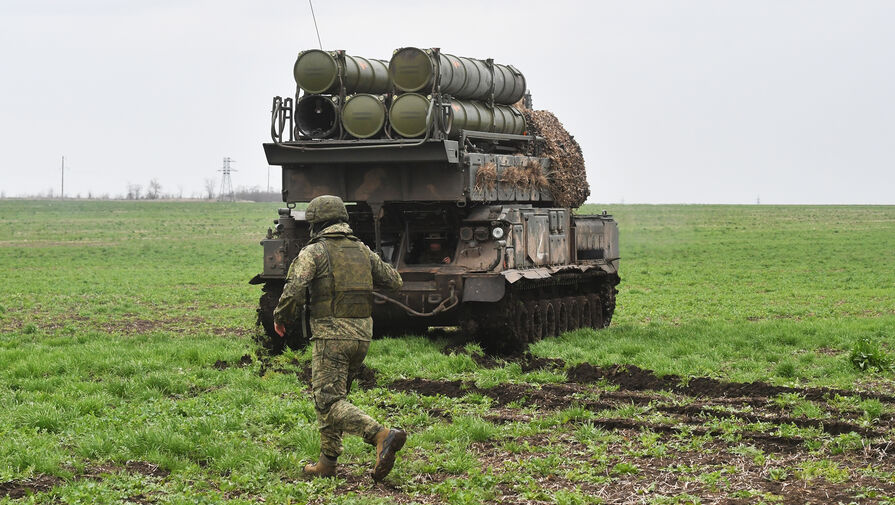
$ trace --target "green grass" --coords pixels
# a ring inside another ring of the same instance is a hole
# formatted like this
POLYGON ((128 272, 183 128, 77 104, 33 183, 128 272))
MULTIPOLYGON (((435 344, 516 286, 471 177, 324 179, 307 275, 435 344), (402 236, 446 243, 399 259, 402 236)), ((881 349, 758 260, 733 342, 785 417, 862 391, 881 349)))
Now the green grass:
MULTIPOLYGON (((48 475, 61 477, 58 485, 21 499, 26 503, 111 503, 138 498, 159 503, 212 502, 331 503, 384 503, 383 498, 344 480, 362 477, 372 458, 371 450, 356 438, 345 439, 346 471, 339 479, 301 480, 301 463, 319 452, 313 405, 294 373, 260 373, 260 363, 217 370, 213 364, 256 352, 252 342, 258 288, 246 282, 262 268, 259 241, 276 214, 276 204, 4 201, 0 205, 0 441, 0 484, 48 475), (171 472, 168 476, 144 475, 124 469, 132 461, 147 461, 171 472), (100 480, 83 477, 100 464, 116 469, 100 480)), ((895 207, 685 206, 624 206, 610 208, 620 222, 622 255, 618 305, 612 326, 606 331, 577 330, 532 346, 535 355, 600 365, 633 364, 661 374, 893 392, 893 373, 886 361, 895 348, 895 207), (855 355, 868 365, 856 367, 855 355)), ((476 393, 457 399, 393 392, 384 387, 352 393, 352 400, 385 422, 405 426, 413 433, 390 481, 400 484, 404 499, 421 503, 480 503, 509 493, 555 503, 594 503, 594 487, 634 481, 650 503, 692 503, 691 495, 664 495, 642 482, 650 460, 677 452, 714 452, 713 444, 733 444, 729 454, 778 469, 764 479, 842 484, 869 469, 850 467, 839 458, 860 452, 863 440, 853 434, 829 435, 809 426, 773 425, 765 432, 804 438, 814 460, 773 466, 774 454, 749 445, 748 435, 760 426, 729 418, 706 418, 710 434, 688 434, 688 425, 669 435, 648 431, 620 434, 599 424, 603 418, 663 419, 654 407, 690 399, 660 397, 599 411, 575 403, 551 413, 516 404, 504 408, 527 417, 511 422, 488 421, 497 410, 491 399, 476 393), (493 462, 487 457, 495 448, 518 460, 493 462), (542 478, 564 483, 545 491, 542 478)), ((517 362, 483 370, 469 355, 482 352, 475 344, 453 355, 441 352, 447 340, 411 337, 375 340, 368 359, 381 386, 405 377, 469 381, 482 389, 504 384, 540 385, 565 381, 563 370, 524 372, 517 362)), ((870 428, 889 422, 892 404, 849 396, 810 402, 796 395, 776 397, 771 404, 794 418, 822 421, 840 412, 852 413, 870 428)), ((722 469, 695 464, 693 482, 706 490, 776 502, 773 493, 736 486, 722 469)), ((297 371, 288 361, 308 362, 308 351, 281 356, 273 366, 297 371)), ((891 480, 891 471, 881 467, 874 478, 891 480)))

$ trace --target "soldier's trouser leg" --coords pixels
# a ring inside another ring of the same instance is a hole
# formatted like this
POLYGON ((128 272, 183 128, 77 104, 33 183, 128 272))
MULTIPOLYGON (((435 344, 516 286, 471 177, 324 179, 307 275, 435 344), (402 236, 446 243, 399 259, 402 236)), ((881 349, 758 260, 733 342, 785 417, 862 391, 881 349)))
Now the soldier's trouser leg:
POLYGON ((346 400, 352 379, 358 374, 369 347, 369 342, 354 340, 325 340, 313 340, 312 363, 312 389, 321 437, 321 452, 331 458, 337 458, 342 452, 341 440, 343 432, 363 437, 367 443, 373 444, 373 438, 383 427, 363 411, 346 400))

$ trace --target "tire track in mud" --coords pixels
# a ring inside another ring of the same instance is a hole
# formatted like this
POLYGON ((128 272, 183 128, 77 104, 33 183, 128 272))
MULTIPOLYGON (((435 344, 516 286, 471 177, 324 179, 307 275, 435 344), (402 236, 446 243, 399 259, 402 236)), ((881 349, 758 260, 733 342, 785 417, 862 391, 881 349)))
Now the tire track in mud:
MULTIPOLYGON (((750 413, 729 412, 710 410, 704 405, 677 406, 656 404, 649 407, 652 411, 675 415, 669 423, 657 423, 634 418, 594 417, 583 421, 608 430, 641 430, 646 429, 659 433, 674 435, 682 433, 697 436, 725 434, 723 430, 703 427, 712 417, 734 419, 748 423, 765 423, 771 425, 792 425, 802 428, 815 428, 833 436, 853 432, 870 439, 882 439, 886 433, 839 420, 823 420, 786 416, 769 416, 750 413)), ((468 394, 476 393, 491 398, 498 408, 514 404, 537 407, 542 414, 574 406, 578 406, 593 412, 613 410, 630 404, 624 402, 598 401, 575 399, 571 395, 582 390, 553 385, 546 385, 540 389, 527 387, 523 385, 506 385, 493 388, 476 388, 474 384, 457 381, 431 381, 418 378, 398 381, 388 386, 394 390, 432 396, 436 394, 453 398, 460 398, 468 394)), ((738 436, 751 441, 755 444, 779 452, 793 452, 807 441, 804 437, 786 436, 751 430, 746 426, 737 431, 738 436)), ((498 412, 483 418, 496 424, 533 420, 529 417, 498 412)), ((649 404, 658 398, 649 398, 649 404)), ((884 443, 872 444, 881 447, 884 443)))
MULTIPOLYGON (((650 412, 668 415, 674 424, 654 423, 629 419, 603 418, 588 420, 607 429, 649 429, 664 433, 679 433, 685 428, 694 435, 717 435, 720 431, 701 427, 712 420, 730 419, 744 424, 789 425, 804 429, 815 429, 832 436, 854 433, 866 438, 879 440, 872 447, 888 449, 888 444, 883 438, 893 426, 893 414, 880 416, 875 427, 859 425, 858 412, 839 411, 824 404, 825 409, 820 419, 787 415, 784 408, 773 403, 772 399, 782 394, 795 393, 807 400, 822 402, 836 395, 878 400, 895 405, 895 396, 830 388, 801 388, 773 385, 762 382, 738 383, 703 377, 684 379, 676 375, 657 376, 653 371, 630 365, 615 365, 600 368, 583 362, 567 370, 568 380, 564 383, 535 386, 524 384, 503 384, 490 388, 479 388, 472 382, 455 380, 451 381, 416 378, 395 380, 384 388, 427 396, 440 395, 456 399, 474 393, 491 398, 497 409, 515 405, 535 407, 544 412, 557 411, 577 405, 593 412, 609 411, 633 405, 650 412), (604 390, 594 384, 608 384, 619 387, 614 391, 604 390), (680 397, 668 397, 669 392, 680 397)), ((549 369, 560 370, 565 368, 564 360, 538 357, 526 354, 502 360, 480 355, 472 355, 479 367, 492 368, 508 363, 518 363, 524 372, 549 369)), ((779 436, 748 429, 743 425, 740 435, 762 445, 778 448, 797 447, 805 442, 804 438, 779 436)), ((365 366, 357 380, 363 389, 376 388, 376 370, 365 366)), ((310 383, 310 367, 294 362, 302 370, 270 369, 275 372, 295 374, 305 383, 310 383)), ((519 416, 496 413, 489 420, 499 423, 520 420, 519 416)), ((440 411, 431 411, 430 415, 451 422, 451 415, 440 411)))
MULTIPOLYGON (((575 406, 590 412, 561 423, 565 428, 532 435, 540 438, 532 445, 559 444, 571 454, 559 461, 566 471, 572 468, 569 458, 585 458, 578 462, 588 468, 594 464, 585 446, 575 440, 578 427, 588 423, 621 438, 606 443, 610 463, 602 471, 614 484, 589 487, 578 480, 567 480, 560 471, 549 475, 531 474, 540 487, 567 490, 585 485, 587 492, 602 495, 606 503, 630 503, 630 496, 651 482, 657 492, 673 495, 685 490, 713 503, 752 503, 731 497, 733 492, 759 490, 781 497, 783 503, 826 502, 831 496, 844 503, 854 500, 857 485, 895 494, 895 485, 861 470, 867 466, 881 472, 895 471, 895 448, 886 435, 895 431, 895 414, 885 411, 870 425, 849 402, 830 401, 836 394, 853 400, 876 399, 895 411, 895 396, 830 388, 806 388, 775 386, 763 382, 737 383, 702 377, 657 376, 655 372, 630 365, 598 367, 586 363, 569 368, 563 360, 539 358, 525 355, 503 360, 481 355, 472 358, 480 368, 493 368, 516 362, 524 372, 539 370, 565 371, 568 378, 565 382, 539 385, 503 383, 493 387, 478 387, 471 381, 407 378, 376 386, 376 370, 368 370, 364 388, 377 387, 424 396, 442 396, 459 399, 474 393, 491 399, 491 407, 480 416, 493 424, 528 423, 575 406), (799 476, 801 464, 829 462, 835 469, 850 473, 850 480, 841 483, 799 476), (732 482, 726 490, 690 479, 677 468, 678 463, 708 475, 719 474, 732 482), (820 408, 812 418, 794 415, 794 406, 778 396, 792 392, 820 408), (648 442, 638 442, 645 432, 655 433, 656 441, 667 453, 659 457, 637 454, 648 442), (851 432, 861 436, 857 447, 834 453, 838 443, 855 443, 855 439, 836 440, 837 436, 851 432), (619 461, 636 465, 636 474, 615 474, 612 463, 619 461), (762 456, 760 462, 740 446, 756 448, 762 456), (723 473, 733 466, 739 469, 735 474, 723 473), (780 476, 769 471, 785 472, 781 482, 776 480, 780 476), (690 439, 705 437, 691 446, 690 439)), ((496 471, 518 472, 518 466, 502 467, 506 461, 526 462, 546 458, 545 453, 517 449, 505 449, 503 438, 474 443, 474 457, 496 471)), ((526 503, 517 488, 507 485, 498 489, 498 503, 526 503)), ((437 424, 455 422, 450 411, 429 407, 430 422, 437 424)), ((311 380, 307 366, 291 363, 296 369, 269 370, 297 375, 306 384, 311 380)), ((398 503, 410 499, 399 486, 384 493, 398 503)), ((361 487, 351 490, 362 495, 383 493, 361 487)))
MULTIPOLYGON (((804 387, 778 386, 759 381, 745 383, 723 381, 707 377, 686 378, 673 374, 659 376, 653 371, 629 364, 617 364, 604 367, 583 363, 570 367, 564 360, 556 358, 545 358, 526 353, 501 357, 473 354, 468 355, 482 368, 495 368, 507 363, 518 363, 523 373, 539 370, 566 370, 568 382, 584 384, 606 382, 627 391, 667 391, 695 397, 702 396, 732 398, 765 398, 787 394, 799 394, 807 400, 822 400, 835 395, 873 399, 895 404, 895 395, 890 395, 865 391, 860 391, 821 387, 804 387)), ((466 353, 460 346, 447 346, 442 352, 447 353, 466 353)))
MULTIPOLYGON (((785 415, 783 408, 771 403, 772 397, 795 392, 807 400, 822 401, 835 395, 875 399, 895 405, 895 396, 828 388, 799 388, 756 382, 747 383, 727 382, 705 377, 691 378, 685 381, 678 375, 657 376, 654 372, 631 365, 615 365, 600 368, 583 362, 568 370, 569 381, 559 384, 547 384, 537 387, 521 384, 503 384, 490 388, 478 388, 474 383, 461 381, 437 381, 419 378, 399 379, 384 387, 394 390, 429 396, 439 395, 456 398, 475 393, 491 398, 499 408, 514 404, 533 406, 546 411, 556 411, 576 405, 594 412, 611 410, 628 405, 643 406, 653 411, 673 416, 676 423, 699 427, 712 419, 730 419, 746 423, 759 423, 817 429, 834 436, 853 432, 870 439, 885 437, 886 431, 862 426, 848 415, 857 417, 857 413, 827 409, 825 418, 810 418, 785 415), (669 398, 654 393, 666 392, 687 397, 681 406, 669 398), (618 387, 618 391, 607 391, 590 386, 596 383, 607 383, 618 387), (573 398, 575 394, 595 395, 600 399, 573 398), (728 409, 750 407, 751 411, 743 412, 728 409)), ((547 369, 562 370, 565 366, 564 360, 537 357, 527 354, 503 361, 519 364, 524 372, 547 369)), ((375 369, 364 366, 356 379, 363 390, 377 387, 375 369)), ((303 367, 299 371, 276 367, 273 372, 295 374, 303 382, 310 384, 310 367, 297 361, 289 364, 303 367)), ((485 369, 501 366, 502 362, 487 356, 473 355, 477 364, 485 369)), ((878 418, 883 427, 888 426, 895 416, 888 415, 878 418)), ((653 423, 642 427, 664 431, 667 426, 653 423)), ((252 361, 244 355, 238 366, 244 366, 252 361)), ((756 432, 751 438, 769 439, 767 435, 759 436, 756 432)), ((442 413, 435 412, 435 417, 450 418, 442 413)), ((610 428, 617 423, 612 421, 605 427, 610 428)), ((775 438, 774 444, 783 443, 775 438)))
MULTIPOLYGON (((480 388, 468 381, 435 381, 421 378, 399 379, 386 387, 395 390, 429 396, 439 395, 456 398, 475 393, 491 398, 496 407, 533 406, 543 412, 556 411, 575 406, 594 412, 611 411, 622 407, 637 406, 647 412, 668 415, 672 424, 646 422, 634 419, 598 418, 587 421, 608 429, 646 429, 666 433, 679 433, 684 429, 695 435, 718 435, 720 430, 702 427, 713 420, 729 419, 743 424, 737 434, 758 444, 778 448, 794 448, 806 442, 802 437, 776 435, 750 429, 749 424, 760 424, 775 427, 787 425, 802 429, 815 429, 831 436, 853 433, 875 441, 871 448, 888 450, 887 433, 892 428, 892 415, 880 416, 874 426, 861 425, 856 411, 842 411, 826 405, 825 401, 835 396, 875 399, 891 404, 895 402, 895 396, 830 388, 801 388, 773 385, 761 382, 742 383, 721 381, 704 377, 686 379, 673 375, 659 377, 654 372, 631 365, 618 365, 599 367, 584 363, 567 370, 569 381, 559 384, 545 384, 539 387, 522 384, 503 384, 490 388, 480 388), (792 392, 807 400, 820 402, 824 409, 817 418, 787 415, 784 407, 773 402, 774 397, 792 392), (618 390, 609 392, 593 385, 597 383, 617 386, 618 390)), ((527 371, 541 369, 562 369, 563 360, 536 358, 525 354, 515 360, 527 371)), ((519 416, 497 413, 485 417, 497 423, 523 420, 519 416)), ((481 365, 500 365, 484 356, 475 361, 481 365)))
POLYGON ((863 391, 854 391, 821 387, 809 387, 801 388, 786 386, 777 386, 758 381, 749 383, 727 382, 705 377, 687 379, 672 374, 659 377, 653 371, 640 368, 634 365, 613 365, 606 368, 583 363, 570 368, 567 373, 570 382, 587 383, 606 381, 623 389, 637 391, 668 391, 696 397, 700 396, 721 397, 761 397, 766 398, 789 393, 799 394, 808 400, 822 400, 835 395, 873 399, 895 404, 895 396, 863 391))

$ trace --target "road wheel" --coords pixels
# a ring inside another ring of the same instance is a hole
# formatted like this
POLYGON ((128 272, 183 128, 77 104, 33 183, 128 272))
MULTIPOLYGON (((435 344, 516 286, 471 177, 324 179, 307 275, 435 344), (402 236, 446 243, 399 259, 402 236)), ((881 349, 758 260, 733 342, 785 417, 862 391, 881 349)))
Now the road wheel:
POLYGON ((604 327, 609 327, 615 308, 615 302, 617 290, 613 285, 607 285, 601 292, 600 296, 602 307, 602 318, 604 327))
POLYGON ((604 327, 602 303, 598 295, 593 294, 588 296, 588 298, 590 305, 592 327, 599 329, 604 327))
POLYGON ((529 342, 531 338, 532 326, 531 311, 526 303, 519 301, 516 305, 516 312, 513 318, 514 324, 513 338, 520 343, 520 348, 529 342))
POLYGON ((577 297, 566 297, 566 303, 569 307, 568 312, 569 321, 568 326, 569 331, 577 329, 580 327, 579 302, 577 297))
POLYGON ((303 336, 298 323, 287 327, 285 337, 280 337, 274 330, 273 314, 282 293, 283 284, 279 282, 268 282, 262 288, 262 294, 259 300, 259 306, 257 310, 257 318, 256 325, 262 327, 255 333, 255 339, 258 344, 269 353, 274 355, 282 353, 286 346, 295 349, 302 349, 309 343, 303 336))
POLYGON ((589 297, 583 296, 578 297, 579 303, 579 317, 580 327, 586 328, 587 327, 592 327, 591 314, 591 306, 589 297))
POLYGON ((564 297, 555 299, 555 303, 557 308, 557 334, 561 334, 570 330, 569 323, 569 312, 570 308, 569 297, 564 297))
POLYGON ((544 322, 544 338, 553 337, 557 335, 557 311, 556 309, 557 299, 543 300, 544 322))
POLYGON ((536 342, 542 338, 543 338, 544 326, 544 320, 543 307, 541 303, 535 301, 531 301, 526 304, 530 314, 531 326, 528 342, 531 343, 536 342))

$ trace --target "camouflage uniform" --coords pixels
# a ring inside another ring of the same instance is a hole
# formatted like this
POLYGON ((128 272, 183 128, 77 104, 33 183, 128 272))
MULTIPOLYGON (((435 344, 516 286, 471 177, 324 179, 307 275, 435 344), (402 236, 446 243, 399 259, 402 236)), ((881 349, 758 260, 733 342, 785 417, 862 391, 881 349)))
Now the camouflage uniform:
MULTIPOLYGON (((314 298, 325 298, 325 294, 314 297, 327 287, 332 288, 332 281, 320 288, 320 281, 342 276, 349 282, 364 277, 371 277, 373 287, 389 291, 399 289, 402 285, 400 274, 352 235, 352 231, 346 223, 339 223, 327 227, 312 236, 309 245, 303 248, 290 267, 283 293, 274 314, 274 322, 288 326, 298 322, 310 291, 312 349, 312 389, 321 437, 321 453, 333 459, 342 453, 342 432, 362 436, 367 443, 374 444, 373 438, 383 427, 357 407, 345 400, 352 382, 359 371, 369 348, 373 323, 371 317, 336 317, 328 299, 322 304, 314 298), (333 255, 327 249, 327 241, 340 247, 353 249, 355 260, 348 264, 343 260, 338 271, 334 272, 330 263, 333 255), (370 263, 357 264, 356 259, 364 256, 370 263)), ((354 296, 372 298, 369 290, 360 289, 354 291, 354 296)))

